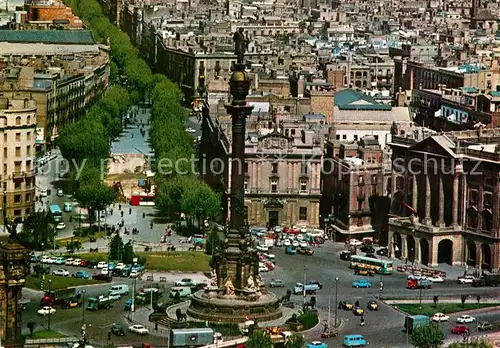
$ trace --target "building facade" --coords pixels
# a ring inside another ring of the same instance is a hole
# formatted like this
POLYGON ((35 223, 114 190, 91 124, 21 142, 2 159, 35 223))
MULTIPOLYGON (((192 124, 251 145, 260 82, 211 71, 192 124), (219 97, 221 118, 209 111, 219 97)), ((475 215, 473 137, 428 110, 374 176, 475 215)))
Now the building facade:
POLYGON ((9 99, 1 96, 0 101, 0 138, 3 148, 1 157, 2 167, 2 185, 5 198, 1 203, 2 209, 6 209, 6 215, 9 220, 14 221, 21 221, 34 210, 35 200, 35 149, 36 127, 36 105, 34 100, 26 99, 9 99))
POLYGON ((500 128, 478 129, 478 130, 453 132, 430 136, 420 141, 416 141, 410 137, 394 137, 390 145, 393 151, 392 196, 391 214, 401 216, 389 219, 389 248, 396 256, 431 266, 443 263, 458 265, 468 264, 498 272, 500 257, 500 175, 500 128))

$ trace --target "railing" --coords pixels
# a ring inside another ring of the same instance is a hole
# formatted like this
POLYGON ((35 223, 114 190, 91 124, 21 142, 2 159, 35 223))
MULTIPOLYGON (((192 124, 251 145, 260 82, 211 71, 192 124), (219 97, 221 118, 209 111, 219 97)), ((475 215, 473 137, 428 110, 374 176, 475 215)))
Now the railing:
POLYGON ((500 153, 495 153, 487 152, 479 150, 466 148, 456 148, 455 151, 458 154, 462 154, 467 155, 473 157, 477 157, 480 159, 486 159, 494 161, 500 161, 500 153))
POLYGON ((397 144, 408 145, 410 146, 416 144, 416 140, 412 138, 394 135, 392 137, 391 143, 397 144))
POLYGON ((434 231, 439 232, 444 232, 448 231, 450 232, 455 230, 455 228, 451 226, 441 227, 432 226, 422 224, 417 221, 413 222, 411 217, 401 217, 399 218, 395 218, 389 219, 389 225, 400 227, 408 229, 413 229, 416 231, 426 232, 429 233, 433 233, 434 231))
POLYGON ((79 341, 79 339, 75 337, 65 337, 63 338, 53 338, 33 339, 26 339, 25 344, 25 346, 30 345, 50 344, 61 343, 74 343, 79 341))

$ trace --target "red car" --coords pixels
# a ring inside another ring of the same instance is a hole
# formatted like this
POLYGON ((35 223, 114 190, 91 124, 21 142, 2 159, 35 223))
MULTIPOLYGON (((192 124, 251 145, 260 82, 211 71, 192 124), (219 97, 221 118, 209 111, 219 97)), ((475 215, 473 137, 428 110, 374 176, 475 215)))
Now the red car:
POLYGON ((80 266, 87 267, 89 263, 89 260, 84 260, 86 259, 80 261, 80 266))
POLYGON ((452 329, 452 333, 455 334, 459 335, 467 333, 469 333, 469 328, 468 328, 464 326, 456 326, 456 327, 452 329))
POLYGON ((275 269, 275 265, 273 263, 269 261, 265 261, 264 264, 267 268, 271 271, 275 269))

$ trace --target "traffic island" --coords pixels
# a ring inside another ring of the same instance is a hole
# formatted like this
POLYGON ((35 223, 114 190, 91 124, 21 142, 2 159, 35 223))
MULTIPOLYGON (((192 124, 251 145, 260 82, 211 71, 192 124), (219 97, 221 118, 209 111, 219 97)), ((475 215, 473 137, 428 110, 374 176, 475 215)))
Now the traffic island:
POLYGON ((36 290, 47 290, 48 288, 49 280, 51 280, 50 285, 51 290, 62 289, 70 287, 82 286, 105 283, 97 280, 89 279, 83 279, 79 278, 58 276, 50 275, 45 275, 45 277, 40 276, 38 277, 32 274, 27 276, 25 283, 25 287, 36 290))

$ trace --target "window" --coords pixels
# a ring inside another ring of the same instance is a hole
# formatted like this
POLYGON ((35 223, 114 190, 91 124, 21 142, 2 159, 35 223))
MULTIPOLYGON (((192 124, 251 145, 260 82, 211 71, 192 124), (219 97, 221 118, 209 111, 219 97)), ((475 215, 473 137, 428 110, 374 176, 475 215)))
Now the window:
POLYGON ((17 116, 19 117, 16 117, 15 122, 16 125, 21 125, 21 117, 17 116))
POLYGON ((363 205, 364 201, 358 201, 358 209, 359 211, 363 210, 363 205))
POLYGON ((375 184, 373 185, 377 184, 377 174, 373 174, 371 180, 372 184, 375 184))
POLYGON ((336 140, 340 140, 340 134, 337 134, 336 136, 336 140))
POLYGON ((378 135, 374 135, 374 137, 377 141, 379 138, 379 136, 378 135))
POLYGON ((307 207, 300 207, 299 210, 299 220, 307 220, 307 207))
POLYGON ((477 204, 478 202, 478 191, 476 190, 470 190, 469 193, 469 200, 470 204, 477 204))
POLYGON ((244 173, 247 174, 249 173, 249 165, 248 163, 244 163, 244 173))
POLYGON ((26 155, 28 158, 31 154, 31 146, 27 146, 26 149, 26 155))
POLYGON ((245 192, 248 192, 248 180, 245 180, 244 183, 244 188, 245 192))
POLYGON ((296 132, 296 130, 295 129, 291 129, 290 132, 291 132, 291 136, 295 136, 296 132))
POLYGON ((30 202, 31 200, 31 194, 26 194, 25 196, 25 200, 26 202, 30 202))
POLYGON ((272 173, 274 174, 278 173, 278 163, 274 163, 270 164, 272 165, 272 173))
POLYGON ((285 129, 285 134, 288 138, 289 134, 289 129, 285 129))
POLYGON ((301 163, 301 175, 307 175, 308 173, 308 163, 303 163, 305 162, 301 163))
POLYGON ((21 141, 21 133, 16 133, 15 137, 16 141, 21 141))
POLYGON ((18 195, 14 195, 14 203, 20 203, 21 201, 21 196, 19 193, 18 195))
POLYGON ((347 139, 347 135, 345 134, 343 134, 342 137, 343 140, 346 140, 347 139))
POLYGON ((8 140, 8 135, 6 134, 4 134, 4 142, 6 143, 8 140))
POLYGON ((478 214, 475 208, 469 208, 467 212, 467 220, 466 222, 468 227, 472 229, 476 229, 478 225, 478 214))
POLYGON ((7 159, 8 155, 8 151, 6 146, 4 149, 4 155, 3 153, 4 160, 7 159))
POLYGON ((20 209, 16 209, 15 211, 14 209, 14 216, 19 217, 17 216, 21 216, 21 210, 20 209))
POLYGON ((358 135, 354 135, 354 140, 357 141, 358 139, 358 135))
POLYGON ((7 164, 4 163, 3 170, 4 175, 8 174, 7 173, 7 164))
POLYGON ((15 150, 15 155, 16 157, 20 157, 21 155, 21 147, 16 147, 15 150))
POLYGON ((271 192, 277 192, 278 190, 278 180, 274 179, 275 180, 271 180, 271 192))
POLYGON ((364 183, 364 178, 361 174, 359 177, 358 175, 358 185, 363 185, 364 183))
POLYGON ((21 189, 21 182, 23 181, 19 181, 17 180, 15 181, 14 182, 14 186, 15 190, 17 190, 21 189))
POLYGON ((32 140, 31 139, 31 132, 27 132, 26 136, 28 141, 32 140))
POLYGON ((490 208, 491 208, 493 204, 493 200, 492 195, 491 193, 486 193, 485 195, 484 193, 484 198, 483 203, 485 207, 490 208))
POLYGON ((307 191, 307 180, 300 180, 300 191, 303 192, 307 191))

